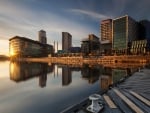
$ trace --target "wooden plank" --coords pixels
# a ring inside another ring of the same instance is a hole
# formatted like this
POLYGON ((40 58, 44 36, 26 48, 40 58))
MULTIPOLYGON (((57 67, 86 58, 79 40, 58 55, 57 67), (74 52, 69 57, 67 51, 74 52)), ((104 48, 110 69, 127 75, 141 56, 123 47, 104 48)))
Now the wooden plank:
POLYGON ((105 95, 103 95, 103 97, 111 109, 112 108, 117 108, 113 101, 111 100, 109 96, 105 95))
POLYGON ((138 94, 132 91, 130 91, 131 94, 140 100, 147 105, 150 106, 150 101, 146 99, 138 94))
POLYGON ((131 109, 137 113, 145 113, 131 101, 118 90, 117 89, 113 89, 114 92, 127 104, 131 109))

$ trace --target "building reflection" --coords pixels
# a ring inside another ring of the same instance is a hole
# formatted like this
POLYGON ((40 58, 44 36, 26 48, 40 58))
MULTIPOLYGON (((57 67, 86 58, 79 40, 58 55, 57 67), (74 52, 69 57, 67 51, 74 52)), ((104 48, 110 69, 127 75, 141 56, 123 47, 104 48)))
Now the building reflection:
POLYGON ((99 77, 101 73, 102 68, 101 70, 102 66, 100 65, 92 65, 84 64, 84 65, 76 67, 71 67, 73 66, 69 67, 72 73, 72 71, 81 71, 82 78, 88 81, 89 84, 93 84, 100 79, 99 78, 99 77))
POLYGON ((123 78, 127 76, 131 75, 132 71, 133 70, 135 69, 127 68, 126 69, 124 68, 125 69, 119 68, 114 68, 108 67, 104 67, 103 66, 101 75, 99 79, 100 83, 100 87, 103 91, 104 90, 108 89, 109 86, 115 83, 116 83, 123 78))
MULTIPOLYGON (((82 67, 78 65, 68 65, 58 64, 57 67, 62 69, 62 86, 67 86, 71 84, 72 80, 72 74, 73 72, 77 72, 81 71, 81 69, 82 67)), ((57 74, 58 76, 58 73, 57 74)))
POLYGON ((127 69, 113 69, 112 72, 112 77, 113 83, 119 82, 118 81, 122 78, 123 78, 127 76, 127 69))
POLYGON ((62 86, 64 86, 69 85, 72 81, 72 73, 70 67, 66 65, 65 65, 63 66, 62 67, 62 86))
POLYGON ((89 83, 92 84, 96 82, 99 78, 100 73, 101 69, 101 67, 99 66, 95 66, 83 65, 82 69, 81 70, 82 78, 86 79, 86 81, 87 79, 89 83))
POLYGON ((54 66, 53 65, 49 65, 46 63, 35 63, 19 62, 10 62, 10 79, 16 82, 18 82, 25 81, 34 77, 39 77, 39 85, 40 87, 44 87, 46 86, 47 74, 48 73, 53 72, 54 68, 54 66))
POLYGON ((43 88, 44 87, 46 86, 47 77, 47 73, 54 72, 54 79, 55 77, 55 73, 54 68, 57 67, 57 77, 58 77, 58 68, 62 68, 60 69, 59 70, 63 70, 61 71, 60 71, 62 75, 62 86, 67 86, 71 84, 72 80, 72 74, 75 70, 75 72, 80 72, 81 70, 81 75, 83 79, 88 81, 89 84, 92 84, 99 80, 100 88, 102 89, 106 89, 111 85, 117 82, 122 78, 128 76, 126 75, 131 75, 132 72, 137 71, 136 68, 121 68, 109 67, 98 65, 91 65, 85 64, 81 66, 73 65, 64 65, 60 64, 56 66, 53 64, 41 63, 37 63, 19 62, 10 62, 10 79, 18 83, 18 82, 25 81, 32 78, 37 77, 39 77, 39 86, 43 88))
POLYGON ((100 81, 100 86, 102 90, 104 90, 108 88, 110 84, 111 85, 113 83, 112 78, 112 68, 108 67, 103 67, 101 72, 101 76, 99 77, 100 81))

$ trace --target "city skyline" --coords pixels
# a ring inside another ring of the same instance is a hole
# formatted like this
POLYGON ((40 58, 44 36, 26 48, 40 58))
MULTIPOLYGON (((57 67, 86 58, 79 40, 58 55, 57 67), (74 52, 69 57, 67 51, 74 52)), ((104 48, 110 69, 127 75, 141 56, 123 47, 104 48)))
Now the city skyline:
POLYGON ((76 0, 76 3, 72 0, 49 0, 51 1, 43 0, 44 1, 36 0, 21 0, 23 1, 16 0, 10 1, 12 0, 1 0, 0 3, 0 45, 2 46, 0 50, 0 54, 4 54, 8 55, 9 51, 9 43, 8 39, 12 37, 17 35, 29 38, 36 40, 38 39, 38 30, 44 29, 47 33, 47 43, 52 45, 54 41, 59 41, 59 49, 61 49, 61 32, 68 32, 72 34, 73 46, 79 46, 80 42, 83 38, 87 37, 88 34, 92 33, 99 37, 100 37, 99 29, 100 27, 100 21, 105 19, 112 18, 112 19, 117 17, 122 16, 127 14, 137 20, 147 19, 150 20, 150 16, 148 15, 149 9, 150 1, 146 0, 141 0, 137 1, 133 0, 132 1, 128 0, 108 0, 100 0, 102 1, 96 0, 86 0, 86 5, 84 0, 76 0))

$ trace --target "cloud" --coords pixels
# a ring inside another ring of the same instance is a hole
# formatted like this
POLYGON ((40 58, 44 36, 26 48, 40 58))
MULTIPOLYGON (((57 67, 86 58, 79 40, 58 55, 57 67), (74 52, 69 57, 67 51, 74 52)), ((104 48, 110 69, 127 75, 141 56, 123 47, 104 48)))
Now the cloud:
POLYGON ((4 1, 2 2, 0 2, 0 26, 4 26, 0 28, 1 37, 6 37, 6 39, 8 39, 16 35, 18 35, 31 38, 35 40, 38 40, 38 34, 37 32, 41 29, 42 29, 46 30, 48 39, 48 43, 53 43, 54 39, 55 41, 59 41, 59 49, 61 49, 61 32, 63 32, 63 31, 71 33, 73 37, 73 42, 74 40, 78 41, 79 44, 76 43, 75 45, 80 45, 80 41, 84 38, 89 34, 91 33, 95 33, 95 30, 91 28, 88 26, 82 25, 82 24, 75 21, 70 20, 68 17, 64 17, 58 14, 52 12, 48 10, 38 10, 38 11, 22 4, 16 4, 16 2, 12 3, 13 2, 4 1))
POLYGON ((105 19, 109 18, 109 16, 102 14, 90 11, 79 9, 70 9, 69 11, 77 14, 81 14, 86 15, 92 18, 100 20, 98 19, 105 19))
POLYGON ((2 41, 0 37, 0 44, 1 46, 0 51, 0 55, 8 55, 9 49, 9 41, 7 40, 3 40, 2 38, 2 41))
POLYGON ((131 1, 127 0, 113 0, 112 5, 111 9, 112 8, 111 10, 110 8, 111 11, 115 16, 122 15, 123 12, 124 14, 124 11, 127 6, 127 4, 131 1))

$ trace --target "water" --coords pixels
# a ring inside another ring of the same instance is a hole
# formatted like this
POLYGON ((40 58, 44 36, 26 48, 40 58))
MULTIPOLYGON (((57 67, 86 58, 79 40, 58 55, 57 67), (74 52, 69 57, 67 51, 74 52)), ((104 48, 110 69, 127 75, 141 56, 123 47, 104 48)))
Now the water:
POLYGON ((107 89, 109 85, 128 75, 136 69, 133 68, 123 68, 125 69, 120 68, 118 69, 106 67, 100 65, 94 66, 85 65, 81 66, 76 66, 58 65, 42 63, 26 63, 20 62, 22 63, 12 62, 0 62, 0 73, 1 71, 0 79, 1 83, 0 88, 0 113, 58 113, 68 107, 79 102, 83 99, 94 93, 95 93, 104 89, 107 89))

